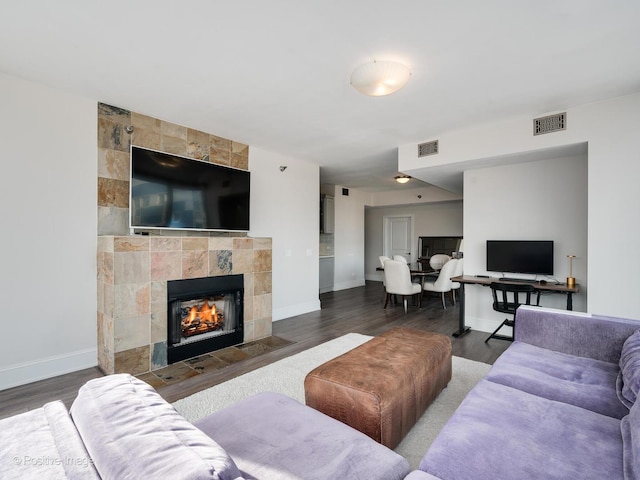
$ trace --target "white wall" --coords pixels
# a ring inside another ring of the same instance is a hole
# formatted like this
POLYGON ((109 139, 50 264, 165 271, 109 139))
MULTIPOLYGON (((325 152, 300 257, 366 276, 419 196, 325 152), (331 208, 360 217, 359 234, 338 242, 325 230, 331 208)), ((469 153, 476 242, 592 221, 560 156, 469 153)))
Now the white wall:
POLYGON ((334 291, 341 290, 365 285, 364 270, 364 249, 365 239, 364 216, 365 206, 370 200, 370 194, 354 189, 349 189, 349 196, 342 195, 342 186, 335 186, 335 222, 334 245, 335 256, 334 273, 334 291))
MULTIPOLYGON (((500 272, 486 272, 486 240, 554 240, 554 279, 564 282, 569 273, 569 262, 566 255, 576 255, 573 271, 577 283, 581 284, 581 293, 574 295, 573 308, 577 311, 585 311, 587 303, 587 157, 583 156, 572 157, 469 170, 464 173, 464 188, 465 274, 486 274, 497 276, 500 272)), ((493 311, 490 289, 469 284, 466 288, 466 323, 474 329, 491 332, 503 321, 505 315, 493 311)), ((541 297, 541 306, 565 309, 567 298, 559 293, 541 297)), ((508 274, 513 277, 534 278, 530 275, 508 274)))
POLYGON ((97 199, 96 101, 67 94, 9 76, 0 74, 0 156, 3 172, 0 176, 0 215, 3 227, 0 237, 0 301, 2 305, 3 345, 0 349, 0 390, 9 387, 97 365, 96 336, 96 259, 97 199))
POLYGON ((273 239, 272 261, 273 265, 272 284, 273 319, 278 320, 320 309, 319 294, 319 167, 316 165, 250 146, 249 168, 251 172, 251 227, 250 236, 259 237, 269 237, 273 239), (280 166, 288 166, 284 172, 280 172, 280 166))
POLYGON ((413 251, 417 253, 419 236, 463 236, 463 208, 462 201, 452 201, 450 202, 435 203, 420 205, 409 205, 390 207, 367 208, 365 212, 365 274, 367 280, 382 281, 383 273, 375 271, 379 265, 378 257, 383 254, 384 222, 384 216, 396 216, 411 215, 414 219, 413 251))
MULTIPOLYGON (((640 150, 638 146, 637 135, 640 130, 640 93, 594 103, 567 108, 567 131, 537 136, 532 136, 532 119, 551 112, 531 112, 520 117, 439 135, 441 153, 429 159, 429 167, 425 167, 424 159, 417 158, 415 143, 399 147, 398 169, 410 175, 421 178, 429 175, 429 169, 455 164, 465 169, 474 168, 488 159, 498 160, 537 151, 541 151, 588 143, 588 233, 587 237, 588 261, 587 283, 590 289, 586 307, 589 312, 640 319, 640 298, 637 294, 636 268, 640 263, 640 249, 634 247, 640 244, 640 224, 637 220, 640 197, 638 182, 640 175, 640 150), (621 250, 618 245, 624 245, 622 257, 619 261, 612 260, 621 250)), ((467 247, 465 241, 465 259, 467 247)))

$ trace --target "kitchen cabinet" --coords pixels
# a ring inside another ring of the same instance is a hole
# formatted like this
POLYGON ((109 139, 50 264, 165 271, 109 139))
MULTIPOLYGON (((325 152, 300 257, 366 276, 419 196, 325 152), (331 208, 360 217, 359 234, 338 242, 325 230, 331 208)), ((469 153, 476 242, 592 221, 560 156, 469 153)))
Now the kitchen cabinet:
POLYGON ((335 221, 334 212, 335 209, 334 204, 334 197, 327 195, 322 195, 320 205, 320 233, 334 233, 334 225, 335 221))
POLYGON ((333 291, 334 281, 334 257, 326 256, 328 257, 319 257, 319 293, 324 293, 328 292, 333 291))

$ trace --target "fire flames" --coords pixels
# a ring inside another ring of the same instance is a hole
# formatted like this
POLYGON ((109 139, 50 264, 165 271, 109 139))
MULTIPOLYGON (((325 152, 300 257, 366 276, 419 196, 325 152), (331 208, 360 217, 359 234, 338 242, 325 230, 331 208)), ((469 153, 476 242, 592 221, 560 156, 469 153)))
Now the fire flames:
POLYGON ((194 335, 222 329, 224 324, 223 319, 223 313, 217 311, 215 302, 211 307, 206 299, 200 307, 194 305, 190 309, 186 317, 181 320, 182 336, 187 337, 194 335))

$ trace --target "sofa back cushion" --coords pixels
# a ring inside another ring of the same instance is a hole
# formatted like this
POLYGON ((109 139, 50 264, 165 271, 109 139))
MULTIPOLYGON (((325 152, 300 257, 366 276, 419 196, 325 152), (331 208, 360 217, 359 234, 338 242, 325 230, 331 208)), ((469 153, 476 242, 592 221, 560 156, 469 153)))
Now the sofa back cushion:
POLYGON ((223 448, 181 416, 149 385, 127 374, 118 374, 91 380, 82 387, 70 410, 71 416, 102 479, 139 479, 164 478, 230 480, 242 479, 238 468, 223 448))
POLYGON ((617 383, 617 392, 620 400, 628 409, 634 404, 640 390, 640 330, 629 336, 622 346, 621 354, 619 363, 620 367, 620 372, 617 383))

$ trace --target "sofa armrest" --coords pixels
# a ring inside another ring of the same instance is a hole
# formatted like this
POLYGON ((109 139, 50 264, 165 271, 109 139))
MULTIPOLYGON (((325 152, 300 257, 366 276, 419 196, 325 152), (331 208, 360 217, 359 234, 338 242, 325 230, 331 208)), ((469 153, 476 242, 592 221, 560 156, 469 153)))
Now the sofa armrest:
POLYGON ((640 328, 640 321, 620 318, 608 317, 577 312, 537 307, 521 306, 516 313, 516 319, 515 340, 551 350, 618 364, 623 343, 631 334, 640 328))

